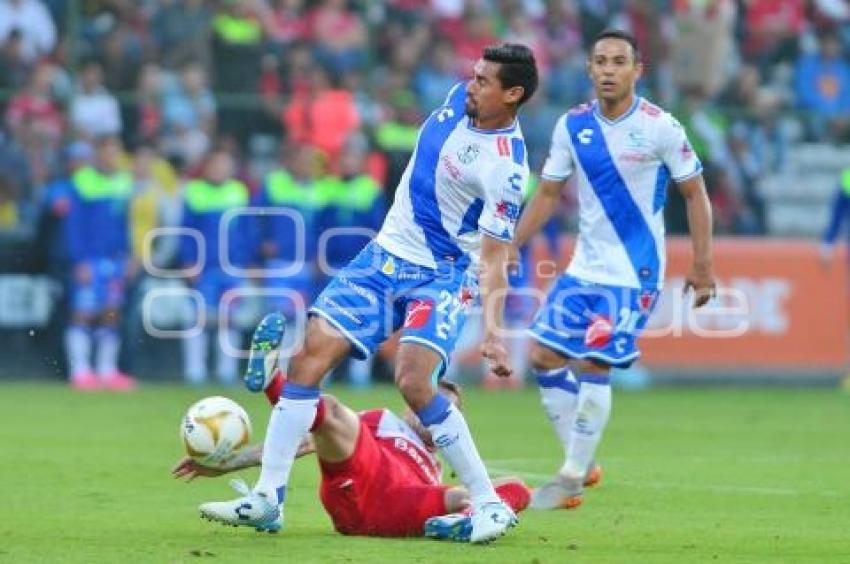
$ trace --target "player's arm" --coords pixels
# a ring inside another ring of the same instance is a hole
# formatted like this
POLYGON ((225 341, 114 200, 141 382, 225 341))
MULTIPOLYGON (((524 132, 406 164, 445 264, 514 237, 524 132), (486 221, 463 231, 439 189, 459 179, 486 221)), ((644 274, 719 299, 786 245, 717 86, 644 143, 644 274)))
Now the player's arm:
POLYGON ((497 376, 504 377, 510 377, 513 371, 510 365, 508 353, 501 337, 503 325, 504 304, 508 286, 507 273, 508 264, 511 251, 511 241, 501 240, 484 234, 482 237, 480 289, 484 323, 484 337, 480 348, 482 356, 490 361, 490 371, 497 376))
POLYGON ((478 221, 481 243, 479 285, 484 325, 484 334, 480 349, 482 356, 489 361, 491 374, 501 377, 510 377, 513 372, 503 340, 503 310, 508 287, 508 267, 511 262, 518 218, 522 203, 523 191, 528 175, 527 167, 512 160, 502 159, 486 169, 481 179, 484 207, 478 221))
POLYGON ((526 205, 520 217, 517 227, 514 243, 517 248, 523 247, 549 220, 558 208, 562 189, 564 184, 563 180, 544 179, 540 181, 537 190, 526 205))
POLYGON ((687 215, 693 250, 693 264, 685 280, 684 292, 693 289, 695 294, 694 307, 701 307, 716 293, 716 284, 713 267, 712 240, 712 211, 702 175, 698 174, 678 183, 679 188, 686 202, 687 215))
MULTIPOLYGON (((255 444, 246 447, 238 451, 232 460, 224 466, 219 468, 208 467, 201 464, 188 456, 181 459, 172 470, 172 476, 177 479, 184 478, 189 482, 198 477, 216 477, 236 471, 261 465, 263 448, 263 444, 255 444)), ((315 452, 315 443, 311 435, 307 435, 299 447, 296 459, 315 452)))
POLYGON ((685 281, 684 292, 694 289, 694 308, 704 306, 716 292, 716 285, 713 268, 712 239, 712 211, 702 174, 702 164, 693 149, 681 124, 672 115, 664 114, 656 130, 658 137, 659 156, 678 186, 686 202, 688 223, 693 247, 693 262, 685 281))

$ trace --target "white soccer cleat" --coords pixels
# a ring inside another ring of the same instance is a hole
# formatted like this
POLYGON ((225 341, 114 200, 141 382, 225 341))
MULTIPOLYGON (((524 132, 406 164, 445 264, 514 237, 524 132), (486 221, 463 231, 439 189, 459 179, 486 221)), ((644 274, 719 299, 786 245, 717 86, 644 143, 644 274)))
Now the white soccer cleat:
POLYGON ((540 487, 533 490, 530 503, 528 508, 541 510, 564 509, 574 509, 581 505, 583 489, 582 479, 570 479, 560 475, 557 476, 540 487))
POLYGON ((500 501, 498 502, 489 502, 475 508, 472 517, 472 530, 469 539, 471 543, 487 543, 504 535, 508 529, 518 524, 518 519, 514 512, 504 503, 500 501))
POLYGON ((245 482, 241 480, 231 480, 230 483, 233 488, 243 495, 239 498, 230 501, 220 502, 208 502, 199 506, 201 517, 232 526, 245 526, 254 528, 259 532, 277 533, 283 527, 283 518, 281 510, 276 501, 269 500, 265 495, 251 491, 245 482))

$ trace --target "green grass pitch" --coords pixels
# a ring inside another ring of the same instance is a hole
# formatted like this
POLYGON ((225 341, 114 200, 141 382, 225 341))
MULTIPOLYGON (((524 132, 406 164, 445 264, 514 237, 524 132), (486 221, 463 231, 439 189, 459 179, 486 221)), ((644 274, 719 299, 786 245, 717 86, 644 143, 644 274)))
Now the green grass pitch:
MULTIPOLYGON (((345 537, 334 532, 318 501, 316 461, 307 458, 296 463, 288 499, 285 529, 279 536, 225 527, 198 519, 196 507, 201 501, 233 496, 225 478, 182 483, 170 478, 168 470, 181 453, 177 425, 186 406, 202 396, 222 393, 242 403, 253 417, 256 439, 264 434, 268 409, 263 398, 243 391, 150 386, 133 395, 75 394, 60 386, 11 384, 0 386, 0 486, 3 508, 0 512, 0 562, 298 562, 473 562, 548 563, 571 562, 850 562, 850 395, 836 390, 663 389, 642 393, 615 393, 614 413, 599 455, 607 473, 601 487, 588 492, 584 506, 576 512, 525 512, 517 529, 493 545, 481 547, 414 539, 394 540, 345 537)), ((468 390, 466 412, 481 451, 493 475, 512 473, 538 484, 559 466, 561 451, 540 409, 535 389, 517 393, 468 390)), ((398 410, 402 403, 391 387, 364 392, 331 389, 356 409, 387 405, 398 410)), ((242 474, 249 482, 257 476, 254 470, 242 474)))

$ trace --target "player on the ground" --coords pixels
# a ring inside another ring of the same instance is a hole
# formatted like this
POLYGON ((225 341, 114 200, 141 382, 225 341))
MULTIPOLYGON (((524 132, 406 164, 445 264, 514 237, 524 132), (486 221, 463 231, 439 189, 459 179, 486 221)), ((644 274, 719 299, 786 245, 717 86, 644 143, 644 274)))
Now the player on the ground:
MULTIPOLYGON (((320 395, 316 416, 298 453, 298 457, 315 452, 321 472, 320 498, 337 531, 344 534, 379 536, 428 536, 458 540, 469 540, 472 519, 467 515, 447 515, 469 509, 469 494, 464 487, 444 485, 441 481, 441 466, 433 455, 435 448, 430 434, 409 409, 400 418, 387 409, 374 409, 356 413, 331 395, 320 395)), ((262 444, 241 450, 225 471, 207 468, 187 457, 180 461, 173 471, 174 477, 216 476, 242 468, 261 465, 262 444)), ((285 325, 281 314, 268 314, 255 333, 254 348, 276 348, 280 343, 285 325)), ((497 494, 517 512, 528 506, 530 490, 518 479, 506 479, 496 486, 497 494)), ((267 369, 273 374, 265 393, 273 406, 277 403, 285 380, 279 368, 273 363, 267 369)), ((439 393, 460 410, 462 401, 460 387, 444 379, 438 382, 439 393)), ((235 481, 234 486, 247 490, 242 481, 235 481)))
MULTIPOLYGON (((206 515, 225 522, 263 529, 279 529, 286 487, 296 451, 315 418, 321 378, 346 357, 367 358, 396 330, 402 330, 395 365, 395 380, 403 396, 470 493, 472 508, 471 542, 487 542, 502 535, 517 522, 515 514, 498 498, 462 414, 443 396, 436 393, 434 382, 445 370, 469 306, 480 290, 486 334, 480 350, 496 375, 509 376, 512 372, 501 336, 507 262, 528 169, 524 141, 516 119, 518 108, 535 92, 538 76, 532 51, 523 45, 506 44, 486 49, 475 66, 470 82, 458 84, 450 91, 444 105, 433 112, 420 129, 417 146, 398 187, 394 203, 377 237, 327 286, 311 308, 303 347, 293 356, 280 400, 271 416, 265 440, 261 474, 252 492, 240 498, 217 506, 206 515)), ((251 387, 262 390, 268 384, 261 373, 251 387)))
POLYGON ((635 342, 655 304, 663 281, 665 258, 663 213, 668 179, 674 179, 686 200, 694 257, 684 288, 695 290, 695 308, 704 305, 715 291, 711 244, 712 213, 701 172, 702 167, 678 121, 634 92, 642 70, 634 38, 623 31, 605 31, 596 38, 586 66, 598 99, 566 112, 555 124, 549 156, 544 166, 540 186, 518 222, 516 244, 521 247, 553 214, 565 180, 575 174, 578 184, 579 230, 575 253, 566 272, 554 283, 529 332, 535 341, 530 353, 546 413, 565 449, 565 462, 554 479, 533 493, 532 508, 577 507, 581 502, 582 482, 600 471, 593 458, 609 417, 611 405, 610 367, 627 367, 640 355, 635 342))

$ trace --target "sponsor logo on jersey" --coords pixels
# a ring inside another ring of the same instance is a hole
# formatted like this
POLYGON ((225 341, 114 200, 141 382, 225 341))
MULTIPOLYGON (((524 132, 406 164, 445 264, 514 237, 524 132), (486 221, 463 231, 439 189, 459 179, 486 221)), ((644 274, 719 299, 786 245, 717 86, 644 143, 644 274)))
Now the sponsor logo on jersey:
POLYGON ((642 100, 639 107, 641 111, 652 117, 656 117, 660 115, 662 110, 658 107, 650 103, 645 100, 642 100))
POLYGON ((382 272, 387 275, 392 275, 395 271, 395 262, 392 257, 387 257, 387 258, 382 267, 382 272))
POLYGON ((332 308, 345 317, 354 323, 359 326, 363 325, 363 321, 356 315, 329 297, 322 298, 323 303, 332 308))
POLYGON ((448 155, 443 155, 441 161, 446 169, 448 173, 454 180, 459 181, 462 176, 461 170, 453 163, 448 155))
POLYGON ((405 328, 411 328, 415 329, 424 327, 427 323, 431 315, 434 304, 433 300, 417 300, 411 305, 406 314, 404 325, 405 328))
POLYGON ((337 280, 344 285, 352 290, 357 295, 367 300, 369 304, 373 306, 377 304, 377 297, 374 292, 352 281, 347 276, 338 276, 337 280))
POLYGON ((683 159, 684 160, 688 160, 694 156, 694 152, 691 146, 687 140, 684 140, 679 151, 683 159))
POLYGON ((522 192, 523 187, 522 182, 522 175, 519 173, 514 173, 508 180, 508 181, 512 190, 519 192, 522 192))
POLYGON ((458 151, 457 156, 459 162, 465 165, 471 164, 478 156, 480 152, 480 148, 478 144, 470 144, 458 151))
POLYGON ((579 142, 584 145, 590 145, 594 131, 589 128, 584 128, 576 134, 576 137, 579 142))
POLYGON ((509 140, 507 136, 497 136, 496 139, 498 155, 501 156, 510 156, 511 152, 509 140))
POLYGON ((611 338, 614 328, 612 323, 609 319, 602 317, 596 317, 589 326, 585 335, 585 345, 592 348, 601 348, 607 345, 611 338))
POLYGON ((496 204, 495 214, 497 218, 510 221, 511 222, 516 222, 519 216, 520 211, 520 207, 518 204, 502 200, 496 204))
POLYGON ((625 152, 618 155, 618 160, 622 162, 632 162, 639 163, 648 162, 654 159, 656 157, 654 155, 646 153, 642 153, 633 151, 628 151, 630 152, 625 152))
POLYGON ((430 275, 428 270, 417 265, 407 265, 403 264, 399 268, 397 278, 400 280, 423 280, 430 275))
POLYGON ((440 482, 433 472, 433 466, 429 464, 427 460, 423 457, 418 448, 403 438, 398 437, 392 442, 395 448, 409 457, 429 480, 430 482, 435 484, 440 482))

